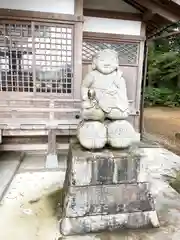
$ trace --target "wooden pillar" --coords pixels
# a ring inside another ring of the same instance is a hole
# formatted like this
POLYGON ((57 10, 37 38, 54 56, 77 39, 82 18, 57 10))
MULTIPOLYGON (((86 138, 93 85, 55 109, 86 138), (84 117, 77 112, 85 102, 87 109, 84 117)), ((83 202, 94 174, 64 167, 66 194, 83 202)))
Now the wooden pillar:
POLYGON ((48 154, 56 154, 56 134, 55 129, 52 129, 48 130, 48 154))
POLYGON ((46 168, 58 168, 58 159, 57 155, 56 140, 56 130, 54 129, 49 129, 48 132, 48 145, 46 161, 46 168))
POLYGON ((82 79, 82 51, 83 33, 83 21, 82 23, 83 15, 83 0, 75 0, 75 14, 78 19, 80 19, 80 21, 75 23, 74 38, 74 82, 73 86, 74 92, 74 98, 76 99, 80 99, 81 95, 80 94, 80 87, 82 79))
POLYGON ((135 105, 136 115, 134 123, 134 128, 135 126, 136 131, 140 132, 139 126, 140 114, 141 114, 140 111, 141 93, 142 75, 143 68, 144 54, 144 47, 146 32, 146 27, 145 23, 142 22, 141 31, 141 36, 145 38, 144 39, 140 41, 139 48, 139 53, 138 70, 138 74, 136 86, 136 98, 135 105))
POLYGON ((2 134, 3 130, 1 128, 0 133, 0 145, 2 142, 2 134))

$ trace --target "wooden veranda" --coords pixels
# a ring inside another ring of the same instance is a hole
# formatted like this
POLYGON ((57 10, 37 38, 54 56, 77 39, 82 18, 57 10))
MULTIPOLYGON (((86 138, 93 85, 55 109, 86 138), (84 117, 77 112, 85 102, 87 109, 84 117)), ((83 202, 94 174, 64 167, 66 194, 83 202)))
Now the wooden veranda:
POLYGON ((58 148, 63 149, 68 147, 69 138, 75 134, 77 125, 80 120, 80 85, 83 77, 91 67, 92 57, 99 49, 112 48, 119 52, 119 64, 124 73, 127 85, 129 102, 131 109, 129 120, 134 126, 137 131, 141 131, 139 122, 141 113, 140 108, 145 42, 161 29, 170 24, 177 22, 180 18, 180 1, 158 0, 115 0, 109 1, 97 0, 77 0, 59 1, 61 5, 53 8, 54 1, 52 1, 52 8, 42 8, 33 0, 31 5, 23 5, 18 0, 15 7, 10 1, 3 0, 0 13, 0 126, 2 142, 0 150, 12 150, 16 149, 23 150, 47 150, 48 140, 47 135, 54 134, 58 139, 58 148), (45 136, 44 143, 29 140, 35 138, 45 136))

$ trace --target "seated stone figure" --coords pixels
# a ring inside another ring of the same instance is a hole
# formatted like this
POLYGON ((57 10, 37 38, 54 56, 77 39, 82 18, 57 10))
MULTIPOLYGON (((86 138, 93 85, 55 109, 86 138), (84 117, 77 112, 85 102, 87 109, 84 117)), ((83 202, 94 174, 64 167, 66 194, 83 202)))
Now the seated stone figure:
POLYGON ((133 141, 137 141, 139 137, 130 123, 125 120, 129 114, 128 102, 126 84, 119 67, 118 60, 118 55, 114 50, 106 49, 97 53, 93 59, 92 70, 84 79, 81 87, 82 101, 82 116, 83 120, 78 127, 78 132, 77 136, 82 146, 88 149, 100 149, 104 147, 106 143, 115 148, 125 148, 130 146, 133 141))
POLYGON ((89 73, 88 73, 83 81, 81 90, 83 102, 83 109, 82 113, 83 119, 94 120, 103 120, 104 118, 108 118, 114 120, 124 119, 128 117, 128 103, 126 86, 125 81, 119 68, 118 60, 118 56, 116 52, 112 50, 106 49, 96 54, 93 60, 92 68, 93 70, 89 73))

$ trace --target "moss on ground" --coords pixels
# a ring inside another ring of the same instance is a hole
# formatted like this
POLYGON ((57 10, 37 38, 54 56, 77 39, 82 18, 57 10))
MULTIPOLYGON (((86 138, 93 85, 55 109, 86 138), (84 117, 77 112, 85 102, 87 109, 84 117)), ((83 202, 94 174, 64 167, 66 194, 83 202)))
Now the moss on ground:
POLYGON ((63 198, 64 194, 64 190, 65 189, 62 188, 58 189, 52 192, 47 195, 47 198, 50 204, 54 211, 54 213, 58 218, 59 220, 61 217, 62 212, 63 198))
POLYGON ((179 193, 180 193, 180 171, 176 171, 175 177, 171 177, 169 180, 169 182, 170 186, 174 189, 179 193))

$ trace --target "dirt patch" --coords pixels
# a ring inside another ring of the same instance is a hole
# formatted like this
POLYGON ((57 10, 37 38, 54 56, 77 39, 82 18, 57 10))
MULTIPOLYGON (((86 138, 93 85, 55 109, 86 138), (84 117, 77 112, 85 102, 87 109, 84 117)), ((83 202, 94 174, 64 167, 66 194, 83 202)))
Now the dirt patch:
POLYGON ((144 121, 145 131, 157 137, 159 143, 166 147, 168 149, 174 152, 179 155, 180 155, 180 138, 178 133, 180 133, 180 108, 167 108, 163 107, 159 108, 160 107, 156 107, 152 108, 145 108, 144 119, 144 121))

